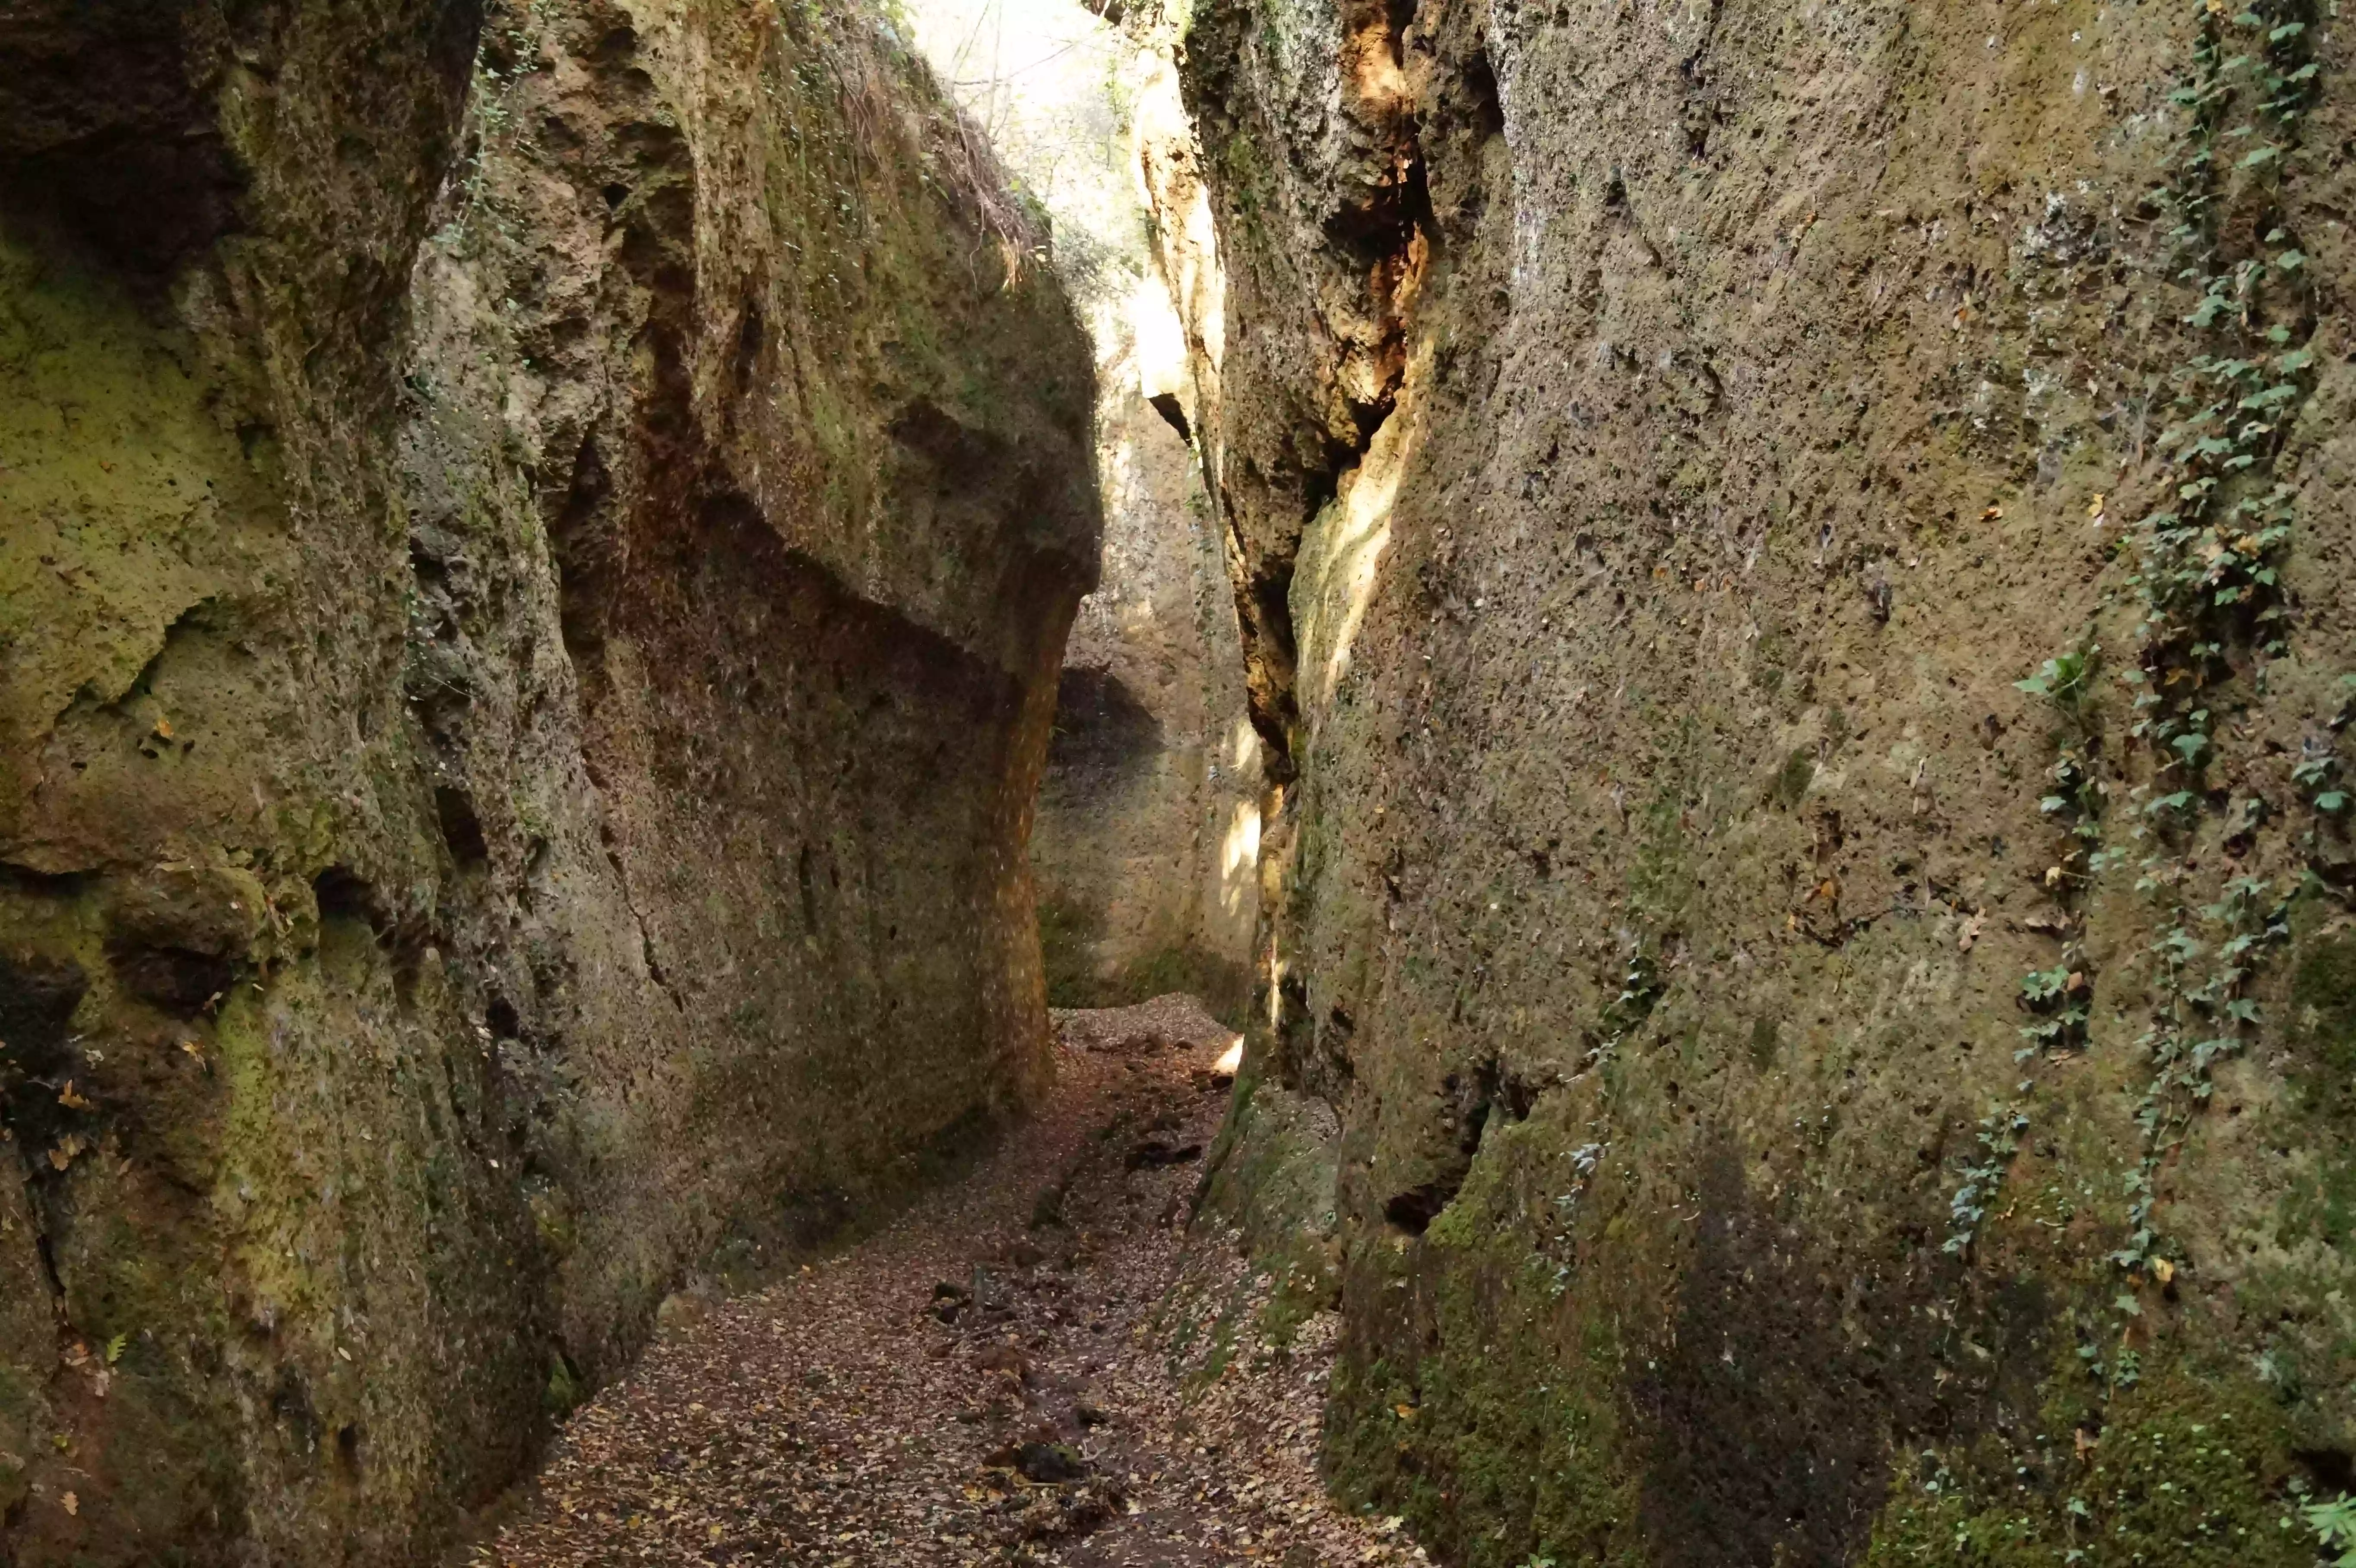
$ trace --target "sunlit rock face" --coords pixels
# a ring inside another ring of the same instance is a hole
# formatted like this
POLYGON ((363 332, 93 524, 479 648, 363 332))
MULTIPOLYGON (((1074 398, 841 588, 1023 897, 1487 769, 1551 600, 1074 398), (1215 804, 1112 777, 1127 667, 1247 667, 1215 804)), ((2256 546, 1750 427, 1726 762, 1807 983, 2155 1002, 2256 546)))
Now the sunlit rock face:
POLYGON ((1154 258, 1147 185, 1158 159, 1185 133, 1166 19, 1140 7, 1100 14, 1072 0, 922 0, 909 8, 916 41, 1054 223, 1055 265, 1091 332, 1098 369, 1096 453, 1105 523, 1098 588, 1082 602, 1068 644, 1032 857, 1038 874, 1043 955, 1052 1005, 1119 1005, 1183 988, 1237 1019, 1250 992, 1248 958, 1258 918, 1257 842, 1259 741, 1245 709, 1240 647, 1223 536, 1208 500, 1194 440, 1195 399, 1182 324, 1154 258))
POLYGON ((895 37, 856 9, 285 3, 252 7, 36 5, 0 21, 0 1558, 20 1563, 423 1563, 528 1459, 550 1419, 636 1349, 666 1290, 700 1260, 741 1268, 855 1220, 871 1199, 1022 1105, 1044 1071, 1043 992, 1025 842, 1066 625, 1097 570, 1089 348, 1027 212, 895 37))
POLYGON ((1237 570, 1251 700, 1272 786, 1259 833, 1269 932, 1239 1105, 1209 1191, 1240 1217, 1261 1189, 1333 1213, 1346 1345, 1327 1419, 1330 1473, 1350 1499, 1401 1514, 1442 1559, 1471 1563, 2308 1563, 2318 1541, 2296 1501, 2350 1484, 2350 1246, 2351 873, 2345 733, 2356 647, 2350 583, 2346 25, 2316 6, 1703 3, 1359 5, 1316 0, 1213 0, 1193 9, 1180 58, 1199 151, 1172 155, 1156 233, 1192 343, 1201 442, 1237 570), (1207 186, 1217 267, 1189 220, 1207 186))
POLYGON ((1258 739, 1245 715, 1236 621, 1222 555, 1194 453, 1168 419, 1140 395, 1134 375, 1108 384, 1098 414, 1099 475, 1107 503, 1102 586, 1083 602, 1067 645, 1032 855, 1040 879, 1042 951, 1054 1005, 1119 1005, 1174 990, 1191 991, 1234 1021, 1249 997, 1248 958, 1258 912, 1256 845, 1258 739))

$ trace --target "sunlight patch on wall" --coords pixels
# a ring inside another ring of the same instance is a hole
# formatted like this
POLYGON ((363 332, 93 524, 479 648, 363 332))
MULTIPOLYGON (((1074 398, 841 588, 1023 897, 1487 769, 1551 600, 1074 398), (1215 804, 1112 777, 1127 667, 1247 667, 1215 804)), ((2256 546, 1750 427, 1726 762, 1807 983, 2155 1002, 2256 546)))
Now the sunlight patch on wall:
POLYGON ((1134 91, 1132 106, 1134 142, 1140 155, 1131 162, 1138 176, 1141 200, 1160 208, 1161 222, 1178 230, 1167 236, 1161 249, 1168 292, 1202 337, 1202 349, 1215 379, 1224 362, 1224 281, 1219 266, 1215 224, 1208 197, 1194 162, 1192 125, 1184 112, 1175 63, 1165 57, 1147 61, 1134 91))
POLYGON ((1240 801, 1233 803, 1222 850, 1221 897, 1227 913, 1239 912, 1253 889, 1257 873, 1261 825, 1260 812, 1257 802, 1240 801))
POLYGON ((1186 397, 1191 382, 1183 325, 1158 275, 1141 275, 1133 286, 1129 316, 1134 334, 1133 352, 1141 393, 1149 400, 1163 392, 1186 397))
POLYGON ((1303 718, 1314 727, 1349 669, 1354 643, 1379 579, 1379 569, 1390 539, 1390 520, 1399 485, 1417 442, 1419 427, 1405 397, 1379 429, 1360 464, 1344 475, 1334 499, 1323 507, 1302 536, 1290 601, 1300 650, 1300 698, 1303 718))

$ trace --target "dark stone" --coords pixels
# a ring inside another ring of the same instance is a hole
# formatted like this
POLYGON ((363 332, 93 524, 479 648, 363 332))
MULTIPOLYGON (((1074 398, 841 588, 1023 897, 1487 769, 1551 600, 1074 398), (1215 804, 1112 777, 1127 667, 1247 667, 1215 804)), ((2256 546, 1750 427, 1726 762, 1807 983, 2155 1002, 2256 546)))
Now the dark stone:
POLYGON ((1149 1138, 1133 1147, 1129 1153, 1126 1163, 1128 1169, 1156 1168, 1192 1162, 1201 1157, 1203 1147, 1200 1143, 1178 1144, 1158 1138, 1149 1138))
POLYGON ((1027 1479, 1043 1484, 1057 1484, 1083 1480, 1089 1472, 1087 1465, 1076 1451, 1062 1444, 1033 1441, 1018 1445, 1013 1453, 1013 1467, 1027 1479))

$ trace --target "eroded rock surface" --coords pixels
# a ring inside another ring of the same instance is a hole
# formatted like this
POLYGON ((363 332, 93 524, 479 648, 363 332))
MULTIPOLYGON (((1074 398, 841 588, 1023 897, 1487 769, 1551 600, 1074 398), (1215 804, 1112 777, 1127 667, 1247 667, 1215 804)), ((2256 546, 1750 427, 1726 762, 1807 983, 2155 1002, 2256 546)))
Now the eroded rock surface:
POLYGON ((1082 602, 1067 643, 1033 853, 1040 881, 1042 945, 1051 1000, 1060 1005, 1130 1002, 1182 984, 1237 1020, 1250 995, 1248 958, 1257 921, 1258 738, 1246 717, 1240 654, 1223 550, 1173 390, 1162 393, 1176 421, 1148 401, 1132 362, 1103 379, 1097 432, 1106 533, 1100 587, 1082 602))
POLYGON ((1251 1212, 1251 1170, 1333 1169, 1346 1334, 1326 1440, 1330 1473, 1350 1499, 1398 1509, 1450 1562, 1693 1564, 1949 1561, 2306 1564, 2315 1553, 2297 1498, 2349 1482, 2348 1061, 2350 529, 2346 27, 2328 7, 1576 0, 1567 5, 1213 0, 1193 11, 1183 65, 1200 147, 1162 159, 1162 254, 1190 325, 1205 456, 1234 552, 1255 719, 1268 744, 1261 1016, 1218 1176, 1231 1213, 1251 1212), (1216 219, 1217 273, 1188 214, 1199 184, 1216 219), (1339 1116, 1323 1154, 1305 1096, 1339 1116))
POLYGON ((1096 456, 1105 518, 1098 587, 1081 602, 1068 641, 1032 853, 1038 879, 1042 949, 1051 1006, 1091 1008, 1132 1003, 1178 989, 1200 996, 1225 1018, 1239 1019, 1249 991, 1248 956, 1257 923, 1258 738, 1246 714, 1242 661, 1221 529, 1215 524, 1193 443, 1194 411, 1182 325, 1149 251, 1151 228, 1139 151, 1183 132, 1183 111, 1159 15, 1055 0, 919 0, 909 10, 917 42, 1054 223, 1055 267, 1088 328, 1097 357, 1096 456))
POLYGON ((1044 1019, 1025 842, 1066 627, 1096 568, 1088 351, 1024 211, 900 45, 856 9, 285 3, 234 8, 36 5, 0 20, 0 1095, 11 1174, 0 1186, 0 1554, 18 1563, 403 1563, 431 1558, 452 1518, 511 1478, 558 1412, 631 1355, 684 1265, 744 1261, 854 1218, 869 1196, 1028 1102, 1046 1069, 1044 1019))

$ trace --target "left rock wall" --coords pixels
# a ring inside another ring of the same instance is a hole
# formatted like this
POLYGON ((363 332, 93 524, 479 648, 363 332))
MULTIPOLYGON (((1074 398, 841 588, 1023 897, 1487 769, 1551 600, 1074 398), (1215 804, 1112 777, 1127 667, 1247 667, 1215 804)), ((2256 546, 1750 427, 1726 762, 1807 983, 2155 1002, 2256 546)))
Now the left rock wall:
POLYGON ((987 158, 893 40, 855 10, 562 2, 521 8, 284 0, 279 5, 16 7, 0 27, 0 1555, 20 1563, 415 1563, 527 1460, 548 1416, 630 1355, 681 1269, 714 1253, 744 1259, 842 1223, 880 1187, 1019 1107, 1044 1071, 1041 986, 1024 847, 1066 627, 1096 568, 1088 347, 987 158))

